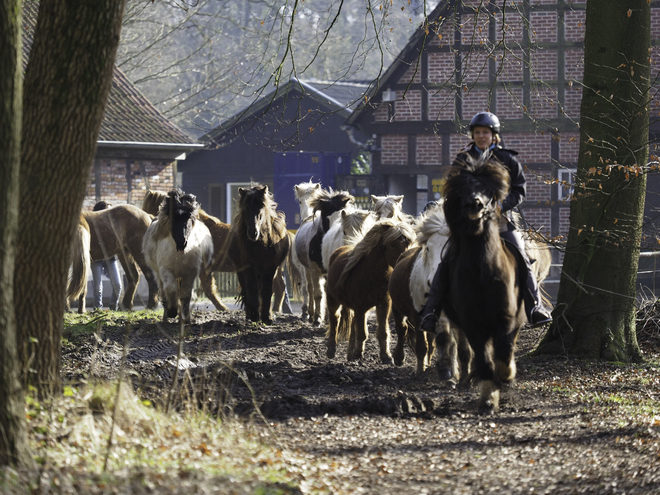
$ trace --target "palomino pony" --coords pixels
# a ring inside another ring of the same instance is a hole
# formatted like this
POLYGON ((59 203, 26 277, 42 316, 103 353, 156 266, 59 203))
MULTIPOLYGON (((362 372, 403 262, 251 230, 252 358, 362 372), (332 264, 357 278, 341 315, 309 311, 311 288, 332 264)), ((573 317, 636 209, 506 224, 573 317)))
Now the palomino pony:
POLYGON ((69 302, 75 300, 79 300, 78 313, 83 314, 85 310, 88 277, 91 270, 90 251, 91 237, 89 224, 81 214, 76 234, 73 241, 72 262, 69 274, 66 294, 67 308, 69 308, 69 302))
POLYGON ((147 281, 149 289, 149 294, 146 308, 155 309, 157 305, 158 284, 155 277, 145 259, 142 248, 142 241, 147 229, 152 224, 152 219, 146 212, 132 205, 125 204, 98 211, 86 211, 81 214, 89 224, 91 237, 90 250, 90 261, 104 260, 117 255, 127 278, 127 284, 122 301, 122 307, 126 310, 132 310, 134 297, 140 277, 138 267, 144 275, 147 281))
POLYGON ((353 196, 344 191, 321 190, 308 202, 314 213, 300 226, 295 236, 295 246, 297 258, 303 267, 307 284, 310 321, 319 327, 323 319, 323 307, 322 303, 324 294, 323 285, 324 272, 322 258, 322 243, 324 236, 330 228, 330 216, 354 202, 353 196))
POLYGON ((186 324, 190 323, 190 304, 195 280, 200 272, 207 269, 213 257, 213 243, 209 230, 198 218, 199 205, 194 195, 184 193, 176 188, 169 192, 165 202, 161 205, 158 216, 146 231, 143 241, 143 248, 147 262, 156 276, 164 309, 163 321, 177 316, 179 303, 181 307, 180 321, 186 324))
MULTIPOLYGON (((419 314, 426 301, 431 283, 437 267, 441 260, 444 248, 449 236, 449 231, 441 207, 435 207, 420 216, 413 227, 417 235, 416 240, 417 246, 405 252, 397 262, 389 281, 389 289, 392 300, 392 312, 398 337, 398 343, 394 355, 395 365, 402 365, 404 361, 404 345, 409 331, 414 332, 417 361, 416 373, 422 373, 430 365, 435 348, 435 337, 419 329, 420 319, 419 314)), ((448 322, 443 316, 437 338, 438 340, 451 339, 444 345, 439 346, 448 354, 440 356, 438 363, 441 379, 457 375, 455 338, 451 338, 448 322)), ((469 353, 467 358, 460 361, 467 366, 469 359, 469 353)), ((469 350, 463 338, 464 349, 469 350)), ((468 378, 465 371, 463 377, 468 378)))
MULTIPOLYGON (((235 272, 236 269, 228 254, 228 244, 230 225, 207 213, 200 207, 198 211, 198 218, 206 225, 210 232, 213 240, 214 254, 210 267, 199 274, 200 284, 205 295, 218 311, 227 311, 228 307, 222 302, 217 292, 216 282, 213 272, 235 272)), ((273 310, 281 313, 285 290, 285 286, 283 266, 278 269, 273 285, 273 310)), ((159 207, 166 198, 166 193, 150 190, 146 194, 142 204, 142 209, 153 216, 157 215, 159 207)), ((291 260, 289 260, 289 275, 294 287, 294 294, 297 293, 295 289, 302 277, 300 272, 292 268, 291 260)))
POLYGON ((377 334, 380 350, 380 359, 385 365, 393 362, 389 347, 389 330, 388 321, 391 305, 388 289, 389 278, 398 258, 414 241, 414 233, 411 227, 406 223, 383 220, 374 225, 359 243, 353 246, 349 245, 338 248, 331 257, 326 287, 329 322, 329 328, 327 332, 327 355, 330 359, 334 358, 338 339, 349 340, 347 360, 359 359, 363 357, 365 345, 368 334, 366 323, 367 312, 375 306, 378 325, 377 334))
POLYGON ((464 332, 474 353, 473 365, 475 377, 480 383, 481 392, 478 403, 479 412, 489 414, 498 411, 501 385, 515 379, 516 371, 514 352, 519 331, 526 321, 523 297, 524 283, 520 278, 516 257, 500 238, 499 225, 501 212, 497 204, 507 196, 509 189, 509 173, 497 160, 477 161, 470 159, 462 166, 453 167, 443 188, 444 210, 450 234, 447 253, 439 267, 443 290, 440 297, 439 309, 445 312, 451 324, 464 332))
POLYGON ((239 187, 238 211, 231 225, 229 247, 229 255, 237 270, 237 274, 241 288, 241 295, 246 314, 246 319, 255 322, 260 320, 266 324, 272 324, 270 308, 271 304, 273 281, 278 268, 286 260, 291 241, 286 226, 284 213, 276 210, 277 204, 266 185, 257 185, 248 189, 239 187))

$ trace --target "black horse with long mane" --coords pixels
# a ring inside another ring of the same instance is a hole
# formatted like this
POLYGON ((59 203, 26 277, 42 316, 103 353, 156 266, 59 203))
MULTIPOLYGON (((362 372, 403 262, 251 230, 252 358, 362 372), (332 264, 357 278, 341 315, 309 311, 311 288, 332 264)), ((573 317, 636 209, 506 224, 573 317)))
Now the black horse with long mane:
POLYGON ((238 210, 231 225, 229 237, 229 256, 236 268, 241 290, 241 296, 247 319, 256 322, 260 320, 267 325, 272 323, 270 308, 273 280, 279 266, 286 260, 291 243, 286 226, 284 213, 276 210, 277 206, 266 185, 257 185, 250 188, 239 188, 238 210))
POLYGON ((499 225, 501 213, 498 203, 507 196, 509 188, 509 173, 495 158, 485 161, 470 160, 452 169, 444 186, 444 211, 450 234, 447 253, 441 266, 442 288, 440 306, 452 324, 464 332, 474 353, 473 364, 474 378, 480 382, 481 392, 478 404, 480 413, 490 414, 498 410, 501 386, 515 378, 516 368, 514 357, 515 344, 520 330, 526 320, 523 297, 524 283, 520 278, 516 257, 500 238, 499 225))

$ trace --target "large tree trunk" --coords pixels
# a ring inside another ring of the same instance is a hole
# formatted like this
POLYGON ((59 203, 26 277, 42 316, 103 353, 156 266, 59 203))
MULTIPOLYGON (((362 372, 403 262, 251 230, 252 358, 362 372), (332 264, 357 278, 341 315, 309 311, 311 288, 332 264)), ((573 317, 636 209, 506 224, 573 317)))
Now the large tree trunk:
POLYGON ((24 377, 44 395, 59 388, 61 343, 67 274, 71 258, 71 246, 95 152, 97 140, 111 83, 125 0, 41 0, 34 40, 25 76, 21 158, 19 240, 15 278, 16 312, 19 340, 19 350, 23 359, 23 371, 34 370, 24 377))
POLYGON ((14 274, 18 217, 21 112, 22 104, 22 51, 20 23, 21 0, 1 0, 0 5, 0 68, 0 127, 0 211, 0 466, 11 464, 24 464, 30 461, 24 412, 24 395, 19 380, 16 344, 16 326, 14 310, 14 274))
POLYGON ((648 159, 650 64, 650 3, 646 0, 588 0, 586 14, 584 88, 580 118, 580 147, 575 199, 571 202, 570 227, 557 304, 553 313, 554 322, 538 349, 539 353, 566 352, 584 357, 621 361, 639 361, 641 357, 636 337, 635 320, 636 279, 647 176, 641 171, 648 159))

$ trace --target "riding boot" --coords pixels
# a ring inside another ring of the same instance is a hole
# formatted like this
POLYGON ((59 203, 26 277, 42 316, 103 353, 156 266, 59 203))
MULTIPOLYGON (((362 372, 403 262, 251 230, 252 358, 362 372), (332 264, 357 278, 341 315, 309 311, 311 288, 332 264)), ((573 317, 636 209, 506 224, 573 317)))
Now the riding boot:
POLYGON ((434 333, 436 332, 436 327, 441 311, 439 304, 442 296, 441 269, 441 265, 438 265, 430 287, 427 300, 423 308, 419 313, 421 318, 420 329, 423 331, 434 333))
POLYGON ((523 290, 523 296, 527 318, 530 324, 534 327, 548 323, 553 320, 550 314, 543 304, 540 291, 540 287, 533 272, 531 263, 525 251, 522 237, 519 232, 510 230, 501 232, 501 238, 513 249, 519 254, 518 258, 521 258, 526 272, 525 281, 525 290, 523 290))

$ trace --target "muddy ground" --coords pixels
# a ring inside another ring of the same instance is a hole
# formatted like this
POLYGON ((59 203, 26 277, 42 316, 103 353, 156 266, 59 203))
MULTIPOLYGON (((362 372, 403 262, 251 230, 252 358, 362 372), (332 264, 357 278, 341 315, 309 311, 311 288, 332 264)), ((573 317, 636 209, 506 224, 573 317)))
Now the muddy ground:
POLYGON ((346 362, 346 343, 340 345, 335 360, 327 360, 323 328, 314 327, 294 315, 279 315, 272 326, 246 324, 242 311, 225 312, 194 311, 192 327, 185 333, 181 359, 177 362, 179 326, 148 319, 131 324, 101 325, 95 334, 70 336, 63 348, 63 368, 66 382, 74 383, 92 377, 115 378, 122 370, 131 380, 140 397, 163 407, 169 399, 174 407, 196 404, 210 412, 252 423, 266 442, 301 452, 331 468, 328 483, 334 493, 397 494, 470 493, 660 493, 660 357, 657 352, 660 336, 658 330, 647 330, 639 337, 648 362, 637 366, 579 361, 568 357, 529 357, 544 330, 523 329, 518 347, 518 380, 504 393, 499 414, 488 417, 476 415, 477 391, 457 392, 450 383, 440 382, 433 366, 420 376, 415 374, 415 357, 408 347, 404 366, 381 365, 375 340, 375 319, 369 318, 371 333, 364 361, 346 362), (178 386, 171 388, 176 375, 178 386))

